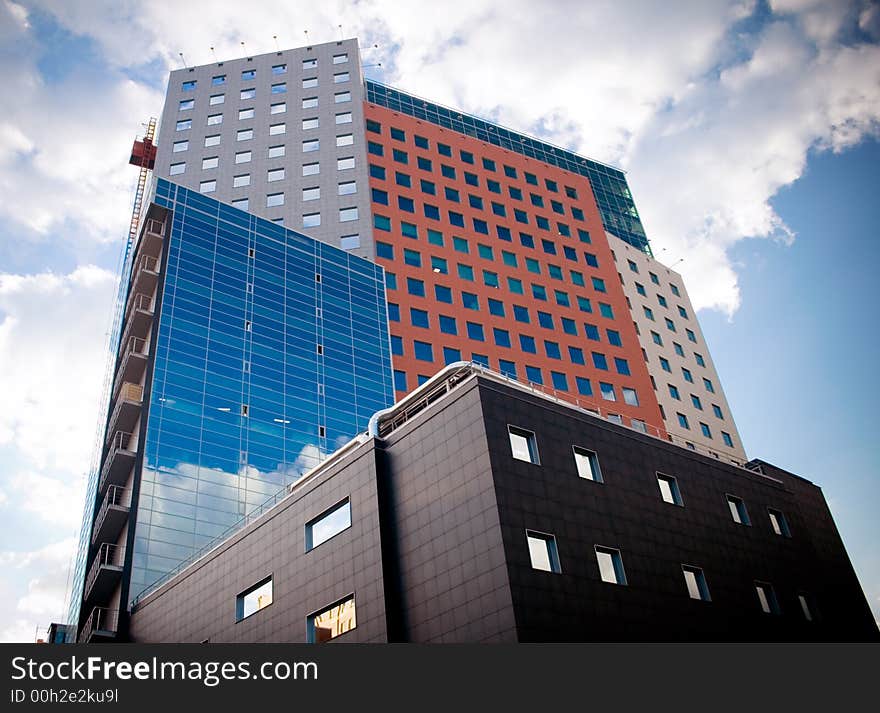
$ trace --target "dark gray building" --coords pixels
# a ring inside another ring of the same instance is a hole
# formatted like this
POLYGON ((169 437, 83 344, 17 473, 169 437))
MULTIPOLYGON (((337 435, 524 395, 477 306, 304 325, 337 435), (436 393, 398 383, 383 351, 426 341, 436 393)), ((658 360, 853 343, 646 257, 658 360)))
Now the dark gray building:
POLYGON ((877 628, 819 487, 760 460, 740 468, 613 423, 476 366, 452 365, 391 409, 374 416, 369 433, 354 440, 291 487, 291 491, 236 533, 137 600, 130 620, 130 640, 148 642, 252 642, 353 641, 472 642, 628 640, 877 640, 877 628))

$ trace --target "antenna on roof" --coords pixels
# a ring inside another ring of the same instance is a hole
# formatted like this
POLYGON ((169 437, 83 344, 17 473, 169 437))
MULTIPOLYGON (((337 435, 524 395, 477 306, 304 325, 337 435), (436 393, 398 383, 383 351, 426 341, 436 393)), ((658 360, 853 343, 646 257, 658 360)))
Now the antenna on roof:
POLYGON ((374 44, 371 46, 359 46, 360 51, 361 50, 365 50, 369 49, 370 50, 374 49, 378 49, 378 44, 374 44))
POLYGON ((381 67, 382 65, 381 61, 380 63, 362 65, 362 68, 377 67, 381 67))
POLYGON ((668 267, 672 268, 676 265, 684 261, 685 258, 682 258, 680 259, 668 267))
POLYGON ((244 41, 241 41, 240 44, 245 55, 247 54, 244 41))
POLYGON ((338 27, 340 34, 340 41, 343 40, 344 36, 343 31, 343 25, 339 23, 338 27))
POLYGON ((185 60, 184 55, 182 52, 179 52, 179 55, 184 65, 184 67, 188 69, 188 66, 185 60))
POLYGON ((280 48, 278 42, 277 35, 273 35, 273 40, 275 41, 276 47, 276 51, 280 51, 280 48))
POLYGON ((216 56, 215 49, 212 45, 210 48, 210 49, 215 60, 216 61, 218 61, 216 56))
POLYGON ((304 30, 304 34, 307 42, 309 41, 308 30, 304 30))

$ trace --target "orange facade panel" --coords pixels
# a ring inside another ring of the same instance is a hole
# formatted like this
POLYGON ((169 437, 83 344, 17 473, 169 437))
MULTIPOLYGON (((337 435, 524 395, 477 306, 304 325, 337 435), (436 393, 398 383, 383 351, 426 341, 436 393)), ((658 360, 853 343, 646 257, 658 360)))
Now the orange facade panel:
POLYGON ((377 258, 388 274, 388 301, 398 399, 455 358, 474 360, 582 406, 646 424, 654 434, 664 435, 660 411, 590 184, 587 178, 455 132, 366 102, 365 106, 371 195, 377 258))

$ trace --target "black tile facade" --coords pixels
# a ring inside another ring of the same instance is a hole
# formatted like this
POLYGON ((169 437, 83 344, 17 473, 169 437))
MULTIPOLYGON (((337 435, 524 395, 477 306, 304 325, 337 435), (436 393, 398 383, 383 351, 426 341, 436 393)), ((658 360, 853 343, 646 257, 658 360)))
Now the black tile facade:
POLYGON ((876 640, 878 631, 819 487, 761 461, 751 465, 764 473, 725 464, 483 376, 473 376, 383 439, 366 441, 299 488, 281 504, 141 602, 131 617, 131 639, 143 641, 304 641, 306 615, 354 591, 358 626, 334 641, 462 642, 633 640, 876 640), (348 495, 352 501, 352 528, 305 554, 303 524, 348 495), (271 573, 275 579, 274 604, 236 624, 235 595, 271 573), (555 535, 562 573, 532 569, 526 539, 527 528, 555 535), (541 465, 513 459, 508 436, 508 424, 535 432, 541 465), (597 545, 620 550, 628 584, 602 582, 594 550, 597 545), (604 483, 578 477, 572 446, 597 452, 604 483), (702 568, 711 598, 708 602, 689 598, 682 564, 702 568), (657 472, 676 477, 683 505, 664 503, 657 482, 657 472), (754 581, 772 583, 781 613, 762 613, 754 581), (728 493, 744 499, 752 524, 736 524, 727 505, 728 493), (784 512, 792 536, 774 534, 767 508, 784 512), (811 622, 802 615, 798 594, 807 594, 815 615, 811 622))

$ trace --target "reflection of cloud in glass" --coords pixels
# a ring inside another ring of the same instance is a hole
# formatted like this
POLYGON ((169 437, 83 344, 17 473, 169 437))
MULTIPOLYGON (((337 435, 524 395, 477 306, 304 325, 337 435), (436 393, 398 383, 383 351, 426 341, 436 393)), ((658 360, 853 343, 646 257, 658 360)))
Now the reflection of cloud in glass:
POLYGON ((295 482, 325 459, 327 455, 317 444, 305 443, 292 463, 279 463, 272 471, 262 471, 250 464, 244 464, 235 472, 184 462, 153 468, 144 467, 136 528, 136 543, 132 594, 136 595, 145 588, 150 588, 189 560, 230 535, 286 494, 287 486, 295 482))

